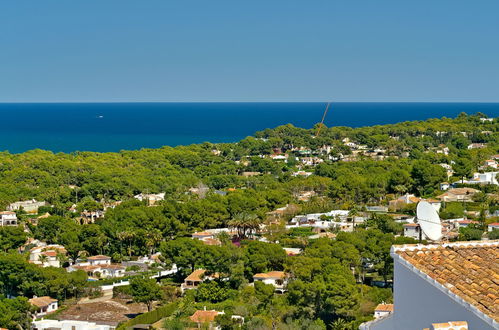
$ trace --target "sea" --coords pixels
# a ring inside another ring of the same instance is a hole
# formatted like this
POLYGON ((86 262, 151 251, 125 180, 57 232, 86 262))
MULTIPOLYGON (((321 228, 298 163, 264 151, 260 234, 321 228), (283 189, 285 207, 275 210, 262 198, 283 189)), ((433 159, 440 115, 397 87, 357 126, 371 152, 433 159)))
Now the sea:
MULTIPOLYGON (((33 149, 39 149, 68 153, 78 151, 112 152, 166 146, 186 145, 205 142, 236 142, 261 130, 290 123, 298 127, 309 128, 320 122, 327 103, 312 102, 310 103, 0 103, 0 151, 19 153, 33 149)), ((413 120, 422 120, 430 118, 455 117, 461 112, 472 114, 480 112, 490 117, 499 116, 499 103, 346 103, 331 103, 325 121, 326 126, 343 126, 358 127, 394 123, 413 120)))

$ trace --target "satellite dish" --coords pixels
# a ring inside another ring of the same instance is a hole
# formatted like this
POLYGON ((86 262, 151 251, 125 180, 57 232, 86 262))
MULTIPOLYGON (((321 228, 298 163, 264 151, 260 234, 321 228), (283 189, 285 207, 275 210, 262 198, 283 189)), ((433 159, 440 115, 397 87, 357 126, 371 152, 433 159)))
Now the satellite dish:
POLYGON ((442 227, 440 219, 436 210, 431 204, 425 201, 420 201, 417 206, 417 215, 418 223, 422 231, 429 239, 433 241, 439 241, 442 237, 442 227))

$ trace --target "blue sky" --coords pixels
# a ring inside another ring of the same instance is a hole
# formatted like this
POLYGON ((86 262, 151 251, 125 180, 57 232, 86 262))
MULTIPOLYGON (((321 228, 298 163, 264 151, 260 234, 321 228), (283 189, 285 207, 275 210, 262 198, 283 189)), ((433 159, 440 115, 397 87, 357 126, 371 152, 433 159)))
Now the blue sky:
POLYGON ((0 102, 40 102, 211 101, 459 101, 499 102, 499 0, 466 1, 452 0, 386 1, 330 1, 257 0, 247 1, 88 0, 72 1, 48 0, 0 1, 0 102))

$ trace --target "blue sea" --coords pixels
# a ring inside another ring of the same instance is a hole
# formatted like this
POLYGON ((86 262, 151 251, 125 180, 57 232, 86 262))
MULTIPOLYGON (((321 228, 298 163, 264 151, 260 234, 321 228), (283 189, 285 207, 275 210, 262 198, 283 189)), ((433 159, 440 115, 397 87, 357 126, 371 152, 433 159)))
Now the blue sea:
MULTIPOLYGON (((310 128, 321 120, 325 107, 325 103, 52 103, 0 103, 0 150, 18 153, 33 149, 46 149, 54 152, 97 151, 102 152, 160 147, 166 145, 172 146, 206 142, 235 142, 257 131, 289 123, 299 127, 310 128)), ((347 126, 356 127, 444 117, 455 117, 461 112, 472 114, 481 112, 491 117, 499 116, 499 103, 332 103, 325 121, 326 126, 347 126)))

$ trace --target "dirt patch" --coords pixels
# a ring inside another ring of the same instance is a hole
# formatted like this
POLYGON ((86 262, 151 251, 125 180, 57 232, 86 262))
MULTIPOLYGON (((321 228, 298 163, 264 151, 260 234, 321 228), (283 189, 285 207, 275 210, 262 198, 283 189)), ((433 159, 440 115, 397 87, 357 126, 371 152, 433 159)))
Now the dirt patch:
POLYGON ((122 321, 126 321, 142 313, 147 312, 147 307, 143 304, 134 303, 129 300, 117 299, 112 299, 105 301, 88 302, 81 304, 73 305, 58 315, 58 319, 88 321, 95 322, 99 324, 116 325, 122 321))

